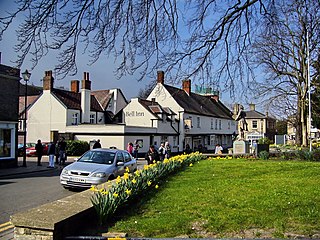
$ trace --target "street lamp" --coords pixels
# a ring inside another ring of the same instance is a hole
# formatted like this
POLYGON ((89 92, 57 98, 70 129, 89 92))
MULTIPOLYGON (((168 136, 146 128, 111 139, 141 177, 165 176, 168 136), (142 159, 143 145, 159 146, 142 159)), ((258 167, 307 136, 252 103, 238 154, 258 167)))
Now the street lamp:
POLYGON ((26 146, 27 128, 27 85, 28 87, 27 83, 29 80, 31 75, 32 74, 27 71, 29 70, 24 70, 26 71, 22 73, 23 80, 25 81, 25 100, 24 98, 25 102, 24 117, 24 145, 23 162, 23 167, 26 167, 26 146))

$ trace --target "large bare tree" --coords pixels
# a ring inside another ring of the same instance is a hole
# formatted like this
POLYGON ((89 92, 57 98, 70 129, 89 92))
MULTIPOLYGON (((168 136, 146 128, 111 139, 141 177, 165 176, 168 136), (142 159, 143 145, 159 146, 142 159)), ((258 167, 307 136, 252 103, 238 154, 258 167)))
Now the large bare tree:
POLYGON ((218 84, 218 79, 223 79, 222 86, 232 90, 248 82, 248 73, 252 70, 245 64, 246 60, 243 53, 250 44, 250 40, 257 26, 256 21, 267 14, 272 5, 273 0, 187 0, 183 1, 175 0, 18 0, 16 10, 0 17, 0 39, 18 15, 22 21, 17 31, 18 41, 16 48, 18 54, 16 66, 20 66, 27 56, 32 56, 32 61, 34 65, 38 63, 44 55, 53 50, 59 52, 59 64, 56 68, 58 74, 75 74, 77 70, 77 56, 85 53, 90 55, 91 64, 100 58, 109 57, 116 58, 119 63, 117 71, 119 77, 136 72, 140 74, 141 78, 160 69, 165 70, 167 78, 179 79, 192 76, 200 81, 213 85, 218 84))
POLYGON ((272 108, 277 110, 281 109, 282 115, 287 111, 288 115, 295 114, 296 138, 297 144, 307 145, 308 141, 307 129, 309 81, 312 77, 314 70, 310 68, 311 78, 308 78, 308 59, 316 59, 319 54, 320 34, 320 2, 317 0, 301 0, 285 1, 279 0, 274 7, 271 18, 265 18, 261 29, 264 30, 256 40, 254 47, 255 55, 255 60, 265 72, 265 78, 263 82, 258 85, 257 92, 259 95, 268 101, 272 108))

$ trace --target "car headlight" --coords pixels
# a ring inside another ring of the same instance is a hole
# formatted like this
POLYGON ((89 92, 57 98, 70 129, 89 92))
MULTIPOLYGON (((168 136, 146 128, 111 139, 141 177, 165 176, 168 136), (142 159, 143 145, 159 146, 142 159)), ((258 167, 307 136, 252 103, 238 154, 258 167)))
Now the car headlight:
POLYGON ((105 178, 106 176, 107 175, 103 172, 96 172, 98 173, 94 173, 92 176, 92 177, 105 178))
POLYGON ((69 175, 69 171, 65 169, 63 169, 62 172, 62 174, 67 175, 69 175))

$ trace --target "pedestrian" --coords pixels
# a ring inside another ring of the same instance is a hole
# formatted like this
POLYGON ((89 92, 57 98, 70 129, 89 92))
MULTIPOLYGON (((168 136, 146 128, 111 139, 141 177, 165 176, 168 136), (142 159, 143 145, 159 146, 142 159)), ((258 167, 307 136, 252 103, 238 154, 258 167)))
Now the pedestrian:
POLYGON ((166 153, 165 158, 167 158, 167 159, 171 157, 171 146, 168 141, 165 143, 165 147, 166 153))
POLYGON ((56 152, 56 146, 54 142, 50 142, 52 143, 50 144, 48 150, 49 160, 49 164, 48 168, 54 168, 54 160, 56 152))
POLYGON ((160 161, 163 161, 165 157, 166 153, 166 149, 165 148, 164 143, 161 143, 159 149, 158 149, 160 161))
POLYGON ((65 138, 63 137, 62 136, 61 140, 60 140, 58 145, 59 149, 59 165, 65 165, 66 157, 66 151, 67 145, 65 141, 65 138))
POLYGON ((129 142, 127 146, 127 150, 132 156, 133 152, 133 143, 131 142, 129 142))
POLYGON ((185 152, 186 154, 190 154, 191 153, 191 149, 189 144, 187 143, 185 147, 185 152))
POLYGON ((37 156, 37 164, 38 166, 42 166, 41 164, 41 160, 43 153, 43 146, 40 139, 37 141, 37 145, 36 143, 35 148, 37 156))
POLYGON ((223 149, 221 145, 220 144, 216 144, 215 150, 215 154, 222 154, 223 149))
POLYGON ((55 162, 58 166, 59 163, 59 139, 55 145, 55 162))
POLYGON ((138 152, 140 147, 137 141, 137 139, 134 143, 133 157, 136 159, 138 158, 138 152))
POLYGON ((157 151, 156 151, 154 146, 152 144, 149 148, 148 153, 147 151, 145 159, 147 160, 147 161, 149 165, 157 161, 159 161, 159 155, 157 151))
POLYGON ((95 142, 92 148, 94 149, 98 148, 102 148, 101 147, 100 139, 99 139, 96 141, 95 142))

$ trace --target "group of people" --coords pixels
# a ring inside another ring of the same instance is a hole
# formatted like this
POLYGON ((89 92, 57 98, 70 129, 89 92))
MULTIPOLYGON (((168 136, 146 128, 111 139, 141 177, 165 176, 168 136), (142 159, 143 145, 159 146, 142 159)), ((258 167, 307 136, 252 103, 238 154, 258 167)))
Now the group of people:
MULTIPOLYGON (((64 137, 62 137, 57 143, 53 142, 50 143, 48 147, 48 151, 47 153, 49 157, 49 163, 48 168, 54 168, 55 162, 55 156, 56 158, 56 164, 63 165, 65 165, 65 162, 67 158, 66 155, 67 144, 64 137)), ((44 147, 40 139, 36 143, 35 148, 37 156, 37 165, 42 167, 41 160, 44 153, 44 147)))
POLYGON ((170 158, 171 154, 171 147, 168 141, 167 143, 161 143, 160 147, 157 150, 155 146, 156 145, 151 145, 149 148, 148 152, 146 153, 145 158, 147 160, 148 164, 151 164, 157 161, 162 161, 166 158, 170 158))
POLYGON ((137 141, 133 142, 135 143, 129 142, 127 146, 127 150, 133 157, 137 159, 138 157, 138 153, 140 146, 137 141))

